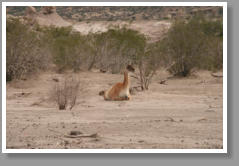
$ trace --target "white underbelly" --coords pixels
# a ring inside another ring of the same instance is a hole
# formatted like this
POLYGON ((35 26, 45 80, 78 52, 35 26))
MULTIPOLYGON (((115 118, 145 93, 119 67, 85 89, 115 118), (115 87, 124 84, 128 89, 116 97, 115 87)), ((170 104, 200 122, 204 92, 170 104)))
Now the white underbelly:
POLYGON ((129 88, 126 88, 122 90, 119 95, 121 97, 129 96, 129 88))
POLYGON ((105 91, 105 94, 104 95, 106 99, 109 99, 108 93, 109 95, 109 90, 105 91))

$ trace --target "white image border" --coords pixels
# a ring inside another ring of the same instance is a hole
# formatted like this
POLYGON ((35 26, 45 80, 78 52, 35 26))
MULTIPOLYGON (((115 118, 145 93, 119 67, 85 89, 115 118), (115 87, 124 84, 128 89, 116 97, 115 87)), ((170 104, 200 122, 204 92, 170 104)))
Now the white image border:
POLYGON ((227 2, 2 2, 2 153, 227 153, 227 2), (223 149, 7 149, 6 146, 6 6, 222 6, 223 8, 223 149))

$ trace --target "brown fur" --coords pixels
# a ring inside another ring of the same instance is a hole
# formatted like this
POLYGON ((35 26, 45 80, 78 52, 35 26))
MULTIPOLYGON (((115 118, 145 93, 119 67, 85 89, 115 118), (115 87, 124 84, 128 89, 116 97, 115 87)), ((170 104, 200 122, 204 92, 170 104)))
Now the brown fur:
POLYGON ((105 100, 110 100, 119 101, 126 100, 130 100, 131 97, 129 92, 130 84, 129 75, 128 73, 129 71, 134 72, 134 68, 132 66, 128 65, 127 67, 127 71, 124 72, 124 81, 121 83, 116 83, 113 87, 106 91, 103 92, 105 93, 100 92, 100 95, 103 95, 105 100))

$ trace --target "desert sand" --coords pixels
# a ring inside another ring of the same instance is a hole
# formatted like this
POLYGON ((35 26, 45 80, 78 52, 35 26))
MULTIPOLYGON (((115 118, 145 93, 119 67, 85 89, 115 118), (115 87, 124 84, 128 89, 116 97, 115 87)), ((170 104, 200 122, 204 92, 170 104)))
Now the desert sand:
MULTIPOLYGON (((208 71, 201 71, 187 78, 172 78, 167 80, 165 85, 158 83, 170 75, 164 71, 159 71, 154 78, 149 90, 142 92, 136 92, 130 101, 104 101, 102 96, 98 95, 99 91, 106 89, 115 83, 123 80, 123 74, 100 73, 99 71, 93 71, 91 72, 80 72, 75 75, 81 79, 83 90, 79 94, 76 105, 72 110, 59 110, 54 102, 48 98, 54 83, 53 78, 60 78, 64 75, 51 72, 42 73, 37 76, 26 80, 14 81, 7 84, 7 148, 22 149, 46 149, 57 148, 61 149, 106 148, 126 148, 169 149, 174 148, 179 149, 198 148, 202 149, 215 148, 223 148, 223 86, 222 77, 213 77, 208 71), (71 131, 81 133, 79 137, 74 135, 68 135, 71 131)), ((132 79, 132 86, 136 85, 136 80, 132 79)))

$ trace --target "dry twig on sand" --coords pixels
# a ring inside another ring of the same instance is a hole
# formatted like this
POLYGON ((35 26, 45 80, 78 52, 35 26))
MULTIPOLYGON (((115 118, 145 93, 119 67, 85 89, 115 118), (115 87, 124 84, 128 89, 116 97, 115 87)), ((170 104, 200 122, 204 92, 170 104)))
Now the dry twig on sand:
POLYGON ((215 74, 217 73, 211 73, 211 76, 219 78, 223 77, 223 75, 215 74))
POLYGON ((80 138, 87 137, 94 138, 98 137, 98 134, 96 133, 92 133, 94 134, 87 134, 73 135, 64 135, 64 137, 69 138, 80 138))

